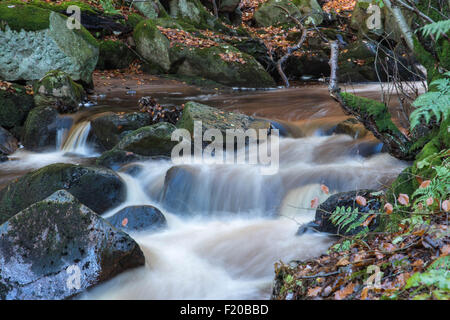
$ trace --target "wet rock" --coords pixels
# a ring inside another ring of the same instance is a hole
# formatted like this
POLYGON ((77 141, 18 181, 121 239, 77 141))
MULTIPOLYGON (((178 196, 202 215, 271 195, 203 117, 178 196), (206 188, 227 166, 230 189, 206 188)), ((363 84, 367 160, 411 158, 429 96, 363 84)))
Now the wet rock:
POLYGON ((82 86, 74 82, 67 73, 57 70, 53 70, 48 73, 34 85, 34 99, 36 107, 45 107, 50 106, 62 113, 72 113, 77 111, 81 102, 86 95, 82 86))
POLYGON ((12 182, 0 191, 0 223, 2 223, 20 211, 32 204, 44 199, 56 191, 62 189, 67 190, 81 202, 96 212, 100 214, 116 206, 125 200, 126 196, 126 186, 122 179, 113 171, 109 169, 100 167, 58 163, 50 165, 29 173, 22 177, 12 182))
POLYGON ((16 138, 9 132, 3 128, 1 126, 0 129, 0 156, 8 155, 14 153, 14 152, 18 147, 18 142, 16 138))
POLYGON ((31 205, 4 223, 0 227, 0 299, 16 300, 29 299, 65 299, 73 297, 89 288, 107 280, 122 272, 145 264, 145 258, 137 243, 125 233, 113 227, 106 221, 90 209, 82 204, 65 190, 59 190, 46 199, 31 205))
POLYGON ((172 63, 171 72, 184 76, 199 76, 228 86, 243 87, 275 87, 275 82, 258 61, 254 57, 235 48, 230 45, 207 47, 209 48, 189 47, 179 44, 175 44, 170 49, 170 59, 172 63), (231 54, 234 58, 242 60, 229 60, 222 58, 231 54))
POLYGON ((31 5, 16 3, 12 6, 7 2, 1 2, 0 7, 0 18, 4 26, 0 31, 0 78, 11 81, 20 80, 37 80, 43 78, 48 71, 59 70, 66 72, 76 81, 80 80, 86 83, 91 83, 93 71, 96 65, 99 51, 97 41, 83 26, 79 29, 68 29, 67 24, 67 17, 58 13, 31 5))
POLYGON ((181 119, 177 123, 177 127, 180 128, 187 129, 193 136, 194 130, 194 121, 202 121, 202 128, 204 133, 208 129, 218 129, 225 135, 227 129, 240 129, 244 130, 251 129, 265 129, 270 130, 272 124, 268 121, 254 118, 240 113, 224 111, 219 109, 195 102, 187 102, 185 105, 181 119))
POLYGON ((107 150, 112 148, 124 137, 128 134, 142 127, 149 126, 152 122, 150 113, 137 112, 122 114, 118 114, 110 112, 91 121, 91 128, 92 132, 96 137, 99 144, 107 150))
POLYGON ((295 0, 291 1, 285 0, 269 0, 256 9, 254 16, 254 18, 258 26, 266 27, 293 22, 288 17, 285 11, 279 8, 280 6, 288 10, 289 14, 293 16, 299 18, 305 15, 310 15, 313 20, 315 25, 321 24, 323 20, 323 12, 320 5, 318 4, 316 0, 295 0))
POLYGON ((123 150, 146 156, 170 156, 173 148, 178 142, 171 140, 172 132, 177 129, 173 124, 162 122, 153 125, 141 128, 127 135, 117 144, 116 149, 123 150))
POLYGON ((41 151, 55 149, 56 145, 57 130, 60 128, 69 128, 73 121, 69 118, 60 118, 57 110, 52 107, 48 106, 46 107, 39 107, 35 108, 30 112, 24 125, 22 142, 26 149, 34 151, 41 151))
MULTIPOLYGON (((374 190, 356 190, 358 191, 353 191, 338 193, 330 196, 326 201, 319 205, 316 211, 314 223, 314 229, 315 229, 321 232, 325 232, 333 234, 348 235, 353 235, 358 233, 362 230, 362 226, 347 232, 344 226, 344 230, 340 229, 330 220, 331 214, 335 211, 337 207, 352 208, 352 210, 358 207, 358 212, 364 214, 367 218, 369 217, 368 213, 372 210, 375 212, 379 212, 381 208, 381 201, 380 196, 373 195, 374 190), (366 206, 362 206, 356 203, 356 196, 361 196, 365 198, 367 202, 366 206)), ((379 224, 379 218, 375 216, 368 228, 373 231, 379 224)))
POLYGON ((149 63, 149 67, 155 72, 164 73, 168 72, 171 64, 169 56, 169 52, 170 42, 158 29, 154 21, 150 20, 146 20, 139 23, 134 30, 133 36, 136 46, 137 52, 149 63))
POLYGON ((126 232, 134 231, 138 231, 159 230, 167 227, 167 222, 164 216, 160 210, 155 207, 148 205, 142 206, 133 206, 127 207, 121 210, 115 214, 111 217, 107 219, 115 228, 120 229, 126 232))
MULTIPOLYGON (((0 126, 1 126, 7 129, 10 129, 14 127, 23 125, 25 121, 30 110, 35 107, 34 103, 33 96, 26 94, 26 89, 22 86, 14 84, 12 86, 13 90, 4 90, 0 89, 0 126)), ((2 45, 0 44, 0 50, 2 45)))
POLYGON ((113 149, 104 153, 97 159, 96 163, 97 165, 109 168, 113 170, 118 170, 124 165, 130 163, 140 161, 144 161, 150 159, 150 157, 143 156, 132 152, 117 149, 113 149))
POLYGON ((121 41, 105 40, 100 42, 99 53, 99 57, 96 68, 100 70, 104 70, 117 69, 127 68, 130 64, 136 57, 134 53, 121 41))
POLYGON ((369 132, 360 122, 353 118, 349 118, 341 122, 337 125, 335 130, 334 132, 338 134, 345 134, 349 135, 354 138, 361 138, 366 136, 369 132))

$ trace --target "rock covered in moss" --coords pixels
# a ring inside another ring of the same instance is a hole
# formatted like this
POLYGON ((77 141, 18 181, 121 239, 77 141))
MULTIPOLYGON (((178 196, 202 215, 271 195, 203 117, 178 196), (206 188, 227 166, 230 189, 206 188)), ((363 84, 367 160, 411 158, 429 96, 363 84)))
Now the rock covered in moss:
POLYGON ((250 55, 242 52, 235 48, 229 45, 206 47, 202 48, 196 47, 188 47, 178 44, 170 48, 170 56, 173 66, 172 71, 180 75, 193 76, 197 76, 212 80, 228 86, 245 87, 274 87, 276 83, 256 59, 250 55))
POLYGON ((164 73, 169 71, 171 64, 169 56, 169 52, 170 42, 158 29, 153 20, 146 20, 139 23, 136 27, 133 34, 137 52, 148 62, 155 71, 164 73))
POLYGON ((33 203, 43 200, 57 190, 64 189, 68 191, 84 204, 96 212, 100 214, 116 206, 125 200, 126 196, 126 186, 123 180, 112 170, 100 167, 58 163, 50 165, 29 173, 22 177, 12 182, 0 191, 0 223, 2 223, 33 203))
POLYGON ((50 106, 55 108, 61 113, 72 113, 77 111, 81 102, 86 95, 82 86, 74 82, 68 74, 59 70, 50 71, 42 78, 34 84, 34 99, 36 107, 43 107, 50 106))
POLYGON ((23 130, 22 144, 29 150, 35 151, 54 150, 56 146, 57 134, 58 128, 70 127, 71 119, 69 118, 64 119, 59 117, 58 111, 54 108, 49 106, 39 107, 33 109, 29 114, 25 123, 23 130))
POLYGON ((1 126, 0 129, 0 156, 3 155, 8 155, 13 153, 18 147, 18 142, 16 138, 9 132, 3 128, 1 126))
POLYGON ((128 151, 121 150, 117 149, 113 149, 103 153, 96 161, 97 165, 112 169, 112 170, 116 170, 120 169, 123 165, 134 162, 143 161, 150 159, 149 157, 144 156, 128 151))
POLYGON ((143 205, 141 206, 133 206, 127 207, 121 210, 115 214, 111 217, 107 219, 115 228, 122 230, 125 232, 159 230, 167 227, 167 222, 164 216, 160 210, 153 206, 147 205, 143 205))
POLYGON ((127 151, 146 156, 170 156, 173 148, 177 143, 176 141, 172 141, 171 138, 172 132, 177 128, 172 124, 164 122, 161 122, 156 124, 138 129, 127 135, 117 144, 116 149, 127 151))
POLYGON ((144 265, 145 261, 144 255, 135 241, 122 231, 116 229, 90 209, 81 203, 65 190, 59 190, 47 198, 28 207, 4 223, 0 227, 0 299, 20 300, 25 299, 65 299, 73 297, 89 288, 107 280, 126 270, 144 265))
MULTIPOLYGON (((10 129, 14 127, 23 125, 25 121, 30 110, 35 107, 34 103, 33 96, 26 93, 26 88, 20 85, 14 84, 12 86, 13 90, 4 90, 0 89, 0 126, 1 126, 7 129, 10 129)), ((2 45, 0 42, 0 46, 2 45)), ((0 55, 1 57, 1 50, 0 55)))
POLYGON ((99 143, 107 150, 111 149, 126 135, 142 127, 148 126, 152 123, 150 113, 138 112, 119 114, 109 112, 91 121, 91 128, 92 132, 96 137, 99 143))
POLYGON ((232 129, 241 130, 253 129, 257 130, 262 129, 270 130, 272 124, 268 121, 254 118, 240 113, 224 111, 219 109, 195 102, 187 102, 183 111, 182 117, 176 124, 178 128, 187 129, 193 136, 194 128, 194 122, 198 121, 202 121, 202 129, 204 133, 208 129, 217 129, 225 135, 227 129, 232 129))
POLYGON ((321 24, 323 20, 323 12, 320 6, 316 0, 269 0, 256 9, 254 16, 254 18, 258 26, 266 27, 289 23, 292 23, 285 11, 278 7, 283 7, 288 11, 290 15, 299 18, 307 15, 313 19, 315 25, 321 24))
POLYGON ((0 20, 2 24, 0 31, 0 78, 13 81, 18 80, 39 80, 49 71, 57 69, 67 72, 75 81, 81 80, 86 83, 90 83, 92 73, 98 60, 98 45, 94 37, 83 27, 79 29, 71 29, 67 27, 67 18, 59 13, 28 4, 1 2, 0 7, 0 20))
POLYGON ((168 16, 168 15, 165 9, 159 0, 152 0, 150 1, 134 2, 133 5, 135 8, 147 18, 151 19, 155 19, 159 17, 164 17, 168 16))
POLYGON ((340 134, 345 134, 349 135, 354 138, 361 138, 366 136, 369 132, 364 126, 363 124, 362 124, 354 118, 350 118, 338 123, 334 132, 340 134))
POLYGON ((120 41, 105 40, 100 42, 100 49, 99 58, 97 64, 97 69, 103 70, 116 69, 120 69, 127 68, 130 64, 136 57, 134 53, 129 49, 127 45, 120 41))

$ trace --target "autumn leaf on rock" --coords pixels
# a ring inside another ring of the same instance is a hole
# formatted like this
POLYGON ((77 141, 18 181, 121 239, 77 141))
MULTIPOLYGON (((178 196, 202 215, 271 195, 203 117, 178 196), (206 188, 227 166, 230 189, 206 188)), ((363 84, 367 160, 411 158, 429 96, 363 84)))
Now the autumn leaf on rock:
POLYGON ((122 221, 122 225, 123 227, 127 226, 128 222, 128 219, 126 218, 125 217, 122 221))
POLYGON ((322 191, 326 194, 329 194, 329 188, 325 185, 321 184, 323 185, 320 186, 322 191))
POLYGON ((313 209, 318 207, 319 203, 319 201, 318 197, 316 197, 312 199, 311 202, 311 208, 313 208, 313 209))
POLYGON ((359 204, 361 206, 365 207, 367 205, 367 201, 366 198, 365 198, 361 196, 357 196, 355 199, 358 205, 359 204))

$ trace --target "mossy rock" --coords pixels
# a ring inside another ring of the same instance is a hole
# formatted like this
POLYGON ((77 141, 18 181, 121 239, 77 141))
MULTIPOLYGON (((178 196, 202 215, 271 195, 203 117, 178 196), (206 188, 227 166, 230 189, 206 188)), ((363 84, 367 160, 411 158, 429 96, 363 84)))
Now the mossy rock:
POLYGON ((18 142, 17 140, 11 133, 0 126, 0 157, 6 155, 12 154, 18 147, 18 142))
POLYGON ((245 130, 252 129, 258 130, 261 129, 265 129, 269 130, 271 127, 271 122, 264 120, 256 119, 250 116, 239 113, 225 111, 199 103, 193 102, 187 102, 185 105, 181 119, 176 124, 177 128, 185 129, 189 131, 193 137, 194 131, 194 125, 196 121, 201 121, 203 133, 209 129, 218 129, 225 137, 227 129, 245 130))
POLYGON ((126 186, 122 179, 112 170, 100 167, 57 163, 50 165, 29 173, 22 177, 12 182, 0 191, 0 224, 35 202, 41 201, 58 190, 63 189, 67 190, 84 204, 99 214, 101 214, 123 202, 126 197, 126 186))
POLYGON ((235 48, 229 45, 215 46, 207 48, 189 47, 177 44, 170 48, 170 58, 172 62, 171 72, 182 75, 193 76, 198 76, 215 81, 228 86, 245 87, 255 87, 262 88, 275 86, 275 82, 256 59, 250 55, 242 52, 235 48), (221 57, 230 53, 243 60, 240 61, 227 61, 221 57))
POLYGON ((7 129, 10 129, 14 127, 23 125, 26 119, 28 114, 35 106, 33 96, 26 93, 26 88, 22 86, 14 84, 12 86, 13 90, 0 90, 0 126, 1 126, 7 129))
POLYGON ((43 200, 33 204, 16 215, 0 226, 0 295, 0 299, 17 300, 40 299, 44 300, 67 299, 75 296, 100 283, 105 281, 126 270, 145 265, 145 258, 138 244, 127 234, 117 229, 90 209, 81 203, 65 190, 59 190, 43 200), (74 274, 77 272, 68 268, 76 266, 80 273, 80 285, 69 286, 69 274, 74 274))
POLYGON ((98 142, 107 150, 111 149, 126 135, 142 127, 148 126, 152 124, 151 115, 148 113, 138 112, 124 114, 108 113, 94 119, 91 123, 91 128, 92 132, 96 137, 98 142))
POLYGON ((174 125, 164 122, 159 123, 141 128, 127 135, 119 142, 115 148, 121 150, 132 152, 144 156, 171 156, 171 152, 173 148, 177 143, 176 141, 172 141, 171 138, 172 132, 177 129, 174 125))
POLYGON ((42 151, 56 148, 56 139, 59 120, 59 114, 55 108, 48 106, 46 107, 41 107, 35 108, 30 112, 24 125, 22 143, 28 150, 37 151, 42 151))
MULTIPOLYGON (((257 8, 254 15, 254 19, 259 27, 266 27, 292 23, 285 11, 278 7, 284 7, 291 16, 299 18, 308 14, 313 20, 315 25, 321 24, 323 20, 323 12, 320 6, 316 0, 270 0, 265 2, 257 8)), ((307 22, 306 18, 305 22, 307 22)))
POLYGON ((170 42, 158 29, 155 22, 151 20, 146 20, 139 23, 134 30, 133 36, 136 44, 136 50, 146 61, 152 65, 156 72, 165 73, 169 71, 171 63, 170 64, 169 52, 170 42))
POLYGON ((99 53, 99 57, 96 68, 101 70, 120 69, 127 68, 130 64, 136 57, 133 51, 130 50, 127 45, 120 41, 105 40, 100 42, 99 53))
POLYGON ((134 13, 133 13, 129 15, 128 14, 128 18, 126 21, 126 25, 134 29, 139 23, 147 19, 138 14, 134 13))
POLYGON ((123 166, 129 163, 149 160, 151 158, 144 156, 131 152, 117 149, 113 149, 103 153, 96 161, 96 165, 112 169, 113 170, 119 170, 123 166))
POLYGON ((68 74, 59 70, 54 70, 48 72, 45 76, 34 84, 34 100, 37 107, 47 106, 51 106, 57 109, 61 113, 67 113, 76 112, 79 108, 79 106, 86 94, 82 86, 74 82, 68 74))
POLYGON ((134 1, 133 6, 148 19, 155 19, 159 17, 167 17, 168 15, 165 9, 162 5, 158 0, 150 0, 152 1, 139 2, 135 2, 134 1))
POLYGON ((369 132, 361 123, 354 118, 350 118, 346 120, 339 123, 338 124, 335 129, 334 132, 340 134, 345 134, 349 135, 354 138, 362 138, 366 136, 369 132))
POLYGON ((39 80, 49 71, 58 69, 66 72, 76 81, 80 80, 86 83, 90 83, 92 74, 98 59, 98 44, 94 37, 83 27, 79 29, 68 29, 67 24, 67 17, 59 13, 31 5, 19 4, 11 4, 1 2, 0 7, 0 78, 11 81, 20 80, 39 80))

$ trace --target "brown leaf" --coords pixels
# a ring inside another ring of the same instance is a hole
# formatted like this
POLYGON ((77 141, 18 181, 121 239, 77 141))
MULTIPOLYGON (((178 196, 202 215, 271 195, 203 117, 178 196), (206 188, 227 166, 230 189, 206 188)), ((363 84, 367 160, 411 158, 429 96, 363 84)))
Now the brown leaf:
POLYGON ((128 219, 126 218, 125 217, 122 221, 122 226, 125 227, 128 223, 128 219))
POLYGON ((329 194, 329 188, 325 185, 321 184, 323 185, 320 186, 322 191, 326 194, 329 194))
POLYGON ((445 211, 443 212, 449 212, 450 210, 450 201, 448 200, 444 200, 446 201, 443 201, 441 207, 443 208, 441 209, 445 211))
POLYGON ((340 290, 336 292, 335 293, 335 298, 336 300, 340 300, 344 299, 353 292, 354 288, 355 288, 355 284, 353 283, 351 283, 347 285, 347 286, 340 290))
POLYGON ((424 181, 420 184, 419 188, 425 188, 429 186, 431 182, 431 180, 426 180, 424 181))
POLYGON ((341 258, 337 263, 336 266, 345 266, 349 264, 350 264, 350 263, 346 257, 341 258))
POLYGON ((391 214, 393 212, 393 208, 392 204, 388 203, 386 203, 384 207, 384 209, 387 214, 391 214))
POLYGON ((361 293, 361 298, 362 300, 366 300, 368 295, 369 289, 369 287, 365 287, 365 289, 364 287, 361 293))
POLYGON ((357 203, 361 206, 365 207, 367 205, 367 201, 366 198, 365 198, 361 196, 358 196, 355 198, 357 203))
POLYGON ((309 288, 307 294, 308 297, 316 297, 322 290, 323 289, 319 286, 314 288, 309 288))
POLYGON ((446 256, 450 254, 450 245, 448 244, 444 246, 441 249, 441 256, 446 256))
POLYGON ((319 201, 318 197, 316 197, 312 199, 311 202, 311 208, 317 208, 319 203, 319 201))
POLYGON ((409 196, 406 194, 399 194, 398 201, 401 204, 405 206, 407 206, 409 203, 409 196))

